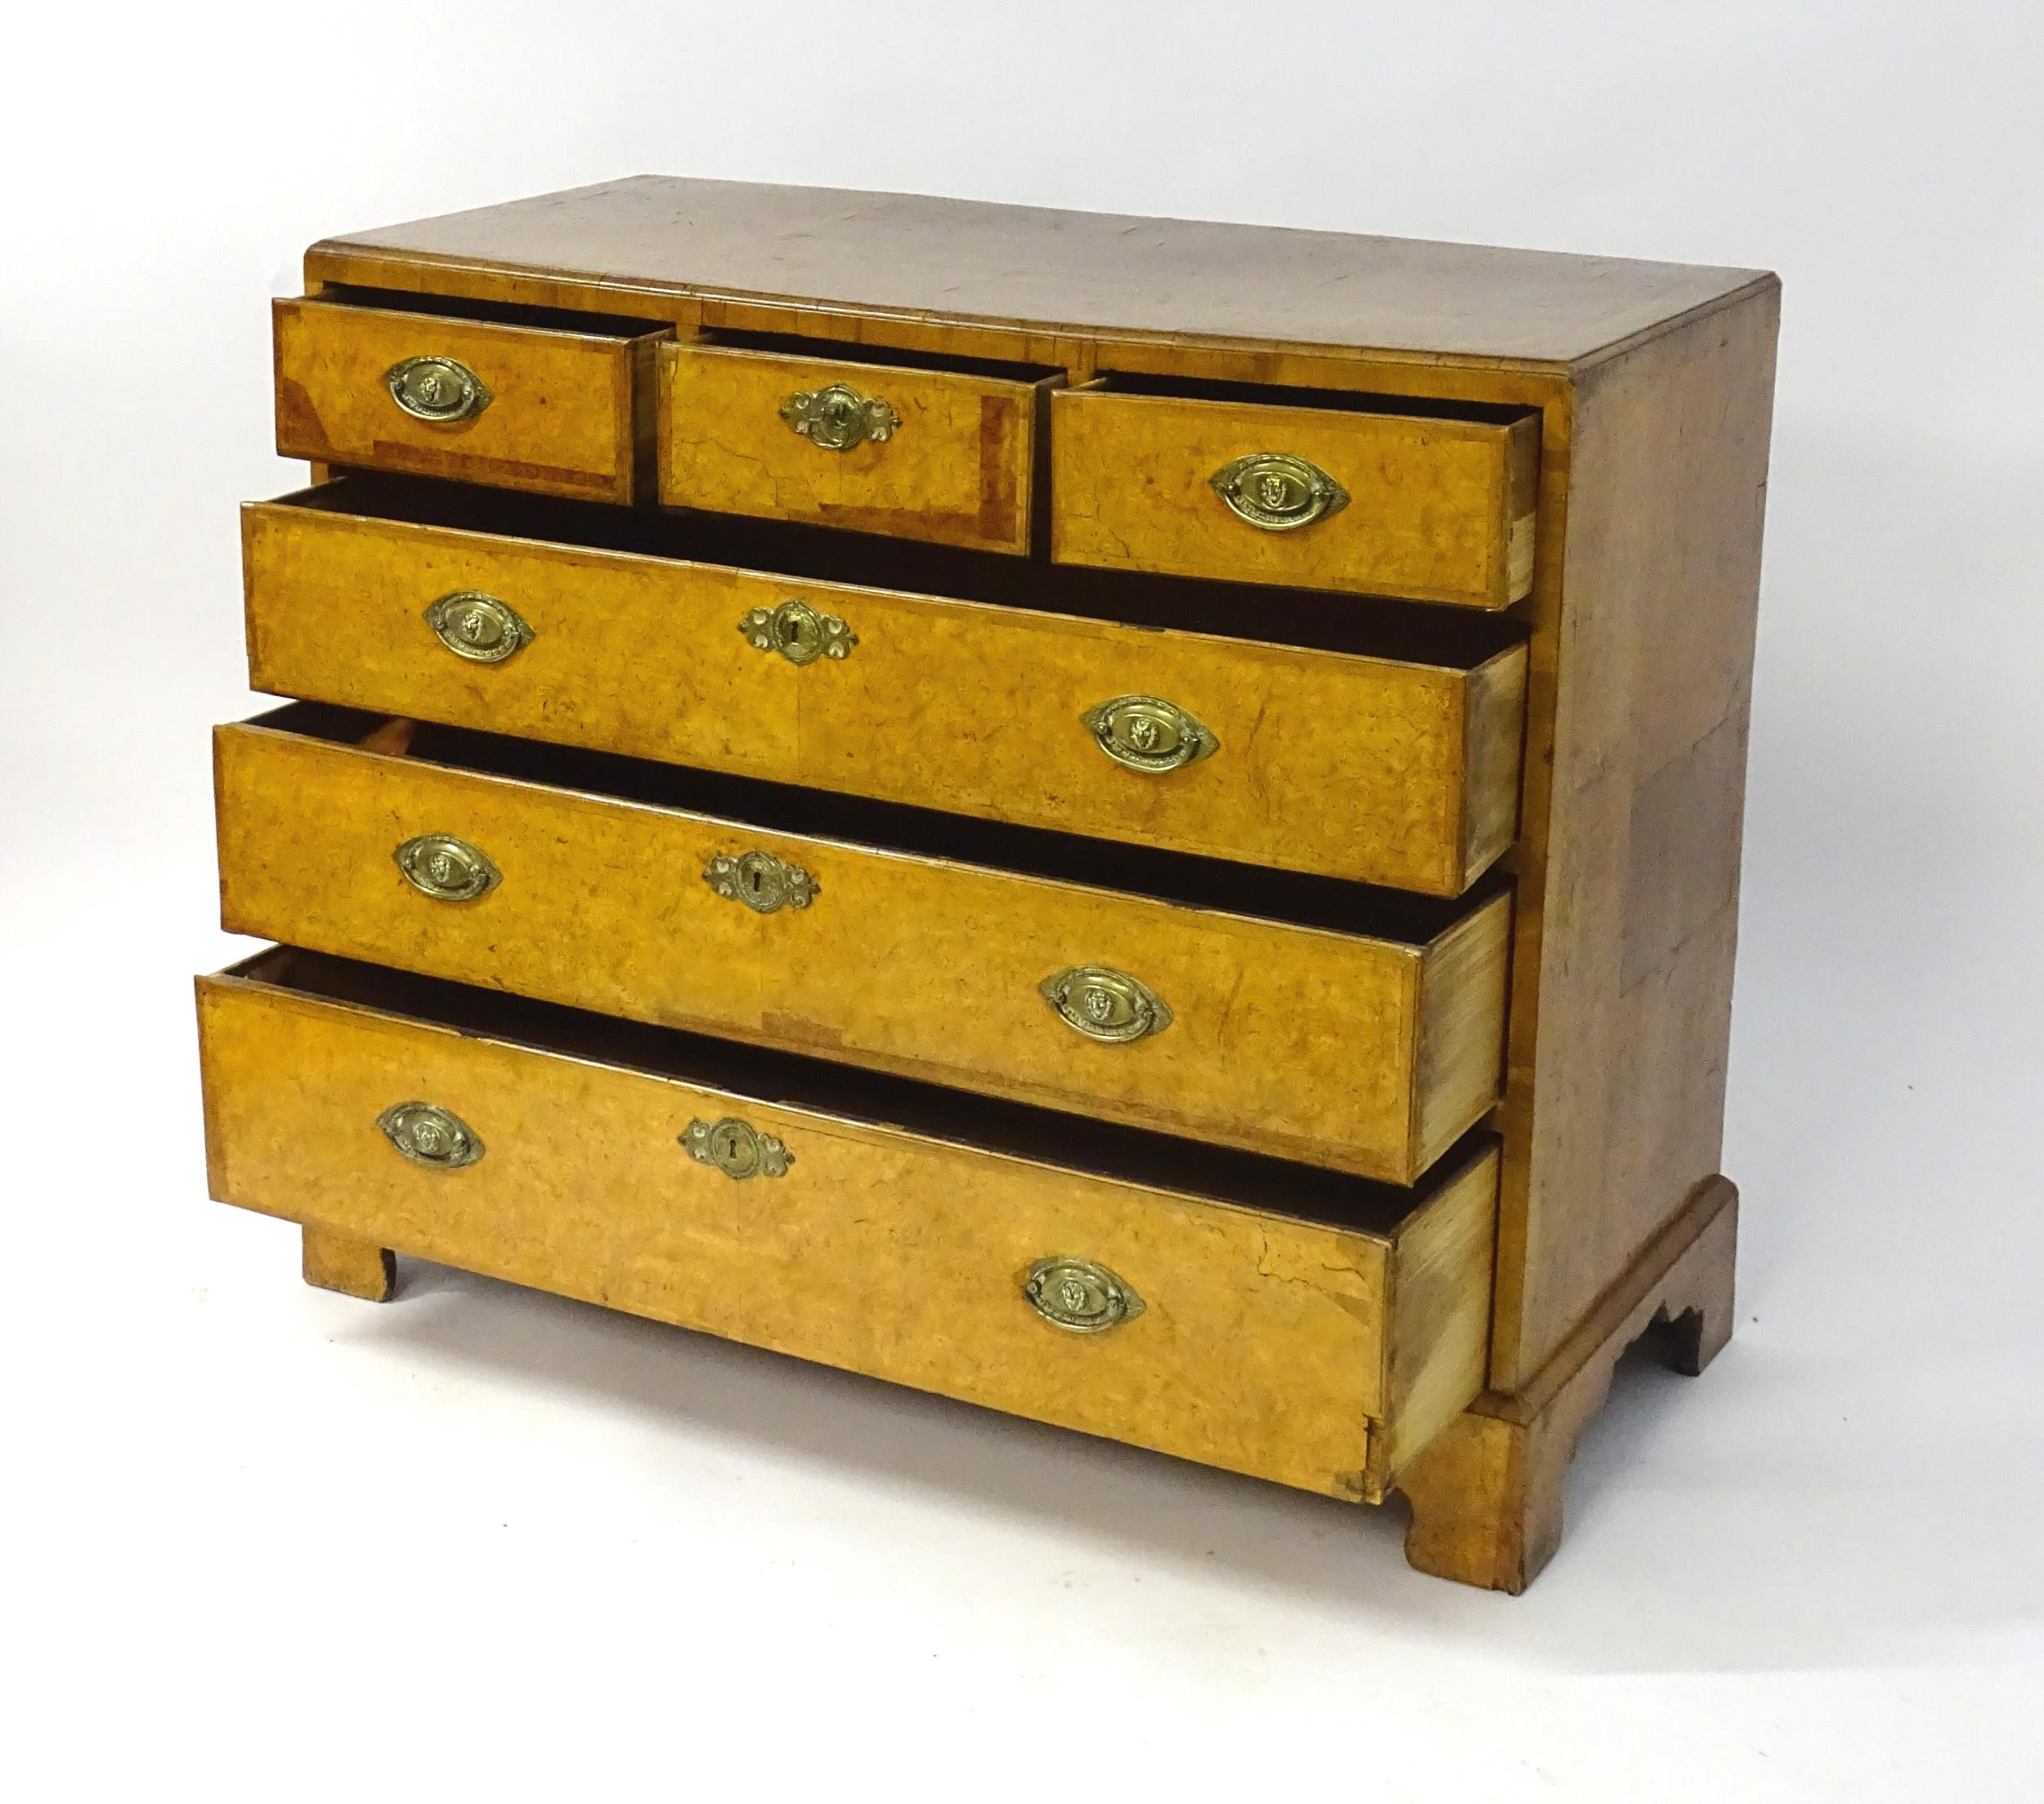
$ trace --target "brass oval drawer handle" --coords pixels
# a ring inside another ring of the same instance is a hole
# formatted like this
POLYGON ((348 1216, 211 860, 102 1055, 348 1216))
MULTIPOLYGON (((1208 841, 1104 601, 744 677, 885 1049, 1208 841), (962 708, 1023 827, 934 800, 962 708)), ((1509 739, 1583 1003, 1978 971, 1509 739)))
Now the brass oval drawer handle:
POLYGON ((493 891, 501 881, 501 873, 479 848, 455 836, 428 833, 407 841, 396 848, 392 856, 404 876, 419 891, 437 900, 462 902, 473 900, 493 891))
POLYGON ((1096 1041, 1114 1043, 1132 1042, 1165 1030, 1174 1016, 1162 1000, 1135 978, 1109 967, 1089 965, 1065 969, 1044 980, 1038 990, 1060 1018, 1076 1030, 1096 1041))
POLYGON ((1219 741, 1209 729, 1175 704, 1154 697, 1132 694, 1114 698, 1086 711, 1081 717, 1103 752, 1120 765, 1145 773, 1166 773, 1210 756, 1220 749, 1219 741))
POLYGON ((777 653, 799 667, 822 657, 840 662, 858 642, 843 619, 819 611, 799 599, 790 598, 773 608, 754 608, 740 621, 737 631, 757 649, 777 653))
POLYGON ((755 850, 736 855, 715 855, 703 873, 704 880, 719 896, 739 901, 761 914, 770 914, 782 908, 806 909, 820 891, 820 885, 808 873, 765 851, 755 850))
POLYGON ((778 412, 792 430, 820 448, 845 453, 864 442, 885 442, 903 422, 894 406, 879 397, 866 397, 846 384, 835 383, 817 390, 797 393, 784 402, 778 412))
POLYGON ((738 1181, 756 1176, 777 1178, 786 1174, 796 1157, 777 1136, 760 1132, 740 1118, 725 1117, 714 1123, 693 1119, 679 1138, 691 1156, 738 1181))
POLYGON ((1044 1320, 1060 1328, 1082 1334, 1109 1331, 1142 1314, 1145 1306, 1140 1296, 1122 1279, 1105 1268, 1090 1261, 1069 1257, 1041 1259, 1029 1268, 1022 1288, 1028 1302, 1044 1320))
POLYGON ((376 1124, 399 1153, 412 1162, 433 1169, 452 1170, 472 1165, 482 1159, 486 1150, 477 1134, 451 1111, 428 1102, 416 1100, 392 1106, 378 1117, 376 1124))
POLYGON ((424 617, 442 644, 459 657, 480 663, 498 663, 509 658, 535 639, 534 631, 508 603, 480 590, 463 590, 442 596, 425 610, 424 617))
POLYGON ((1211 485, 1232 512, 1252 525, 1272 532, 1294 530, 1328 517, 1348 505, 1351 496, 1333 477, 1307 460, 1289 453, 1261 452, 1240 457, 1223 466, 1209 478, 1211 485))
POLYGON ((452 424, 475 418, 490 405, 495 397, 474 371, 456 360, 442 356, 428 355, 405 359, 385 371, 384 383, 393 401, 408 415, 433 424, 452 424))

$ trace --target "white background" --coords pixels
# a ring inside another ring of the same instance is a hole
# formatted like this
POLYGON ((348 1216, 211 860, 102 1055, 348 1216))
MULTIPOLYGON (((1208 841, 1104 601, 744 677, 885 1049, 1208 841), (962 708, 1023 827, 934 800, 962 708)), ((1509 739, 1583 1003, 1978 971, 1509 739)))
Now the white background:
POLYGON ((2036 1796, 2044 1636, 2038 1158, 2044 380, 2044 20, 2033 0, 1950 4, 1169 4, 721 5, 349 0, 342 4, 35 6, 11 14, 0 55, 0 1097, 4 1445, 0 1770, 15 1797, 261 1799, 832 1796, 2005 1800, 2036 1796), (235 504, 302 479, 271 455, 267 300, 317 236, 643 170, 903 190, 1775 267, 1786 281, 1726 1164, 1746 1192, 1738 1339, 1701 1381, 1629 1369, 1577 1461, 1562 1554, 1519 1601, 1419 1578, 1400 1559, 1400 1522, 430 1269, 383 1310, 303 1289, 292 1229, 204 1201, 188 975, 237 954, 216 931, 206 728, 255 707, 244 692, 235 504))

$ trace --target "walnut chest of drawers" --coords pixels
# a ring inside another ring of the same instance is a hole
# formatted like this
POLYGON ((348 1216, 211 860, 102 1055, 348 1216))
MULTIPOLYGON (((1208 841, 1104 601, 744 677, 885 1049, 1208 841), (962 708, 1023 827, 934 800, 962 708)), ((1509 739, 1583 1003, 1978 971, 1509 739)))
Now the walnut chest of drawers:
POLYGON ((1749 693, 1779 288, 1768 274, 861 194, 643 177, 318 244, 274 321, 278 449, 312 464, 313 486, 244 513, 251 680, 288 704, 217 735, 223 925, 279 944, 198 986, 212 1194, 300 1223, 308 1280, 380 1300, 410 1254, 1357 1502, 1405 1496, 1414 1564, 1472 1583, 1520 1590, 1555 1548, 1569 1451, 1633 1341, 1695 1371, 1729 1335, 1736 1196, 1719 1164, 1749 693))

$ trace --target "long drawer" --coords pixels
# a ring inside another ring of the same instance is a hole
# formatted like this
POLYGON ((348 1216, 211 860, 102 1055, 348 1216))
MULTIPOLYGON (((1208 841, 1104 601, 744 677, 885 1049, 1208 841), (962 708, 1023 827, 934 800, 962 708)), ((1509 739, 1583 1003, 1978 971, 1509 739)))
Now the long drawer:
POLYGON ((231 931, 650 1021, 715 1033, 1409 1183, 1495 1102, 1500 1074, 1508 900, 1433 904, 1309 879, 974 823, 486 736, 298 704, 216 735, 223 925, 231 931))
POLYGON ((918 1086, 278 949, 198 984, 210 1180, 215 1198, 471 1270, 1339 1497, 1371 1501, 1480 1387, 1487 1323, 1496 1152, 1478 1142, 1418 1193, 921 1089, 918 1086))
MULTIPOLYGON (((352 478, 244 511, 251 682, 271 692, 1109 838, 1446 895, 1461 895, 1509 846, 1516 825, 1526 653, 1478 620, 1378 656, 1173 631, 876 586, 887 572, 984 582, 1006 560, 943 559, 886 546, 864 552, 861 581, 823 581, 721 560, 791 551, 787 533, 648 525, 611 511, 484 496, 461 505, 401 486, 352 478), (612 548, 543 536, 579 531, 607 536, 612 548)), ((1155 599, 1128 579, 1091 578, 1104 608, 1155 599)))

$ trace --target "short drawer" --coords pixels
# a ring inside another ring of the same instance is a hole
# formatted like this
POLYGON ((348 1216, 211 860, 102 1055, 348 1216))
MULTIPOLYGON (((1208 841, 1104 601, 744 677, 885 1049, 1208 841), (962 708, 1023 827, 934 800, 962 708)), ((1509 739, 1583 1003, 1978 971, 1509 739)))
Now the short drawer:
POLYGON ((210 1181, 215 1198, 476 1272, 1338 1497, 1377 1501, 1402 1465, 1477 1393, 1486 1344, 1497 1154, 1479 1141, 1415 1193, 941 1092, 278 948, 198 985, 210 1181))
POLYGON ((740 344, 681 340, 663 346, 660 359, 660 497, 669 506, 806 523, 1011 554, 1029 550, 1040 399, 1052 376, 847 361, 740 344))
POLYGON ((446 527, 358 478, 244 511, 244 543, 252 684, 275 693, 1080 833, 1441 895, 1461 895, 1508 846, 1516 824, 1526 650, 1488 635, 1434 657, 1367 656, 1169 631, 737 568, 705 559, 762 549, 694 532, 663 542, 697 556, 651 555, 538 539, 545 510, 523 499, 483 496, 464 513, 511 531, 446 527))
POLYGON ((1537 415, 1469 418, 1400 412, 1396 400, 1365 403, 1325 394, 1321 405, 1282 404, 1173 392, 1172 384, 1111 378, 1052 397, 1052 556, 1062 562, 1502 608, 1528 594, 1532 581, 1539 429, 1537 415))
POLYGON ((287 456, 613 502, 629 502, 651 467, 652 348, 669 329, 621 322, 568 330, 313 299, 280 299, 273 303, 278 453, 287 456))
POLYGON ((1428 904, 1342 885, 1044 836, 510 740, 296 704, 260 721, 220 729, 216 743, 223 923, 228 930, 659 1024, 710 1032, 1405 1183, 1414 1181, 1496 1100, 1501 1054, 1508 902, 1428 904))

